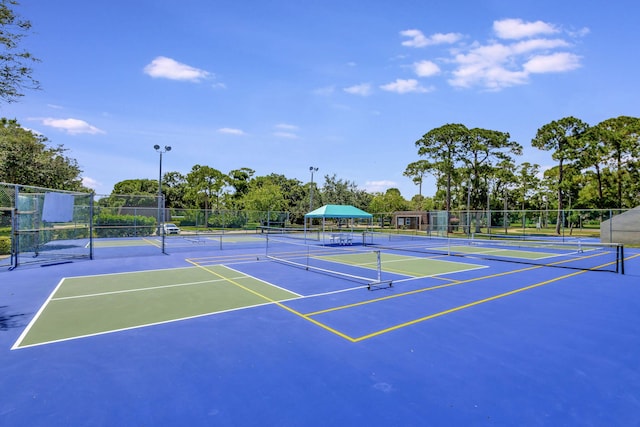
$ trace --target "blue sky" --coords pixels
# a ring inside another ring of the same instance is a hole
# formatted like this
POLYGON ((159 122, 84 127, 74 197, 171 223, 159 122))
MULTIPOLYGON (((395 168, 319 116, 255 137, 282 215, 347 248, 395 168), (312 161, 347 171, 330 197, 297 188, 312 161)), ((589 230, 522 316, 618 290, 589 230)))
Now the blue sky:
MULTIPOLYGON (((132 1, 22 0, 17 13, 33 22, 33 31, 24 41, 25 47, 43 61, 34 68, 44 90, 30 91, 16 104, 2 105, 0 114, 48 137, 53 145, 62 144, 81 165, 85 184, 106 195, 117 181, 138 178, 158 179, 158 156, 152 145, 171 145, 172 151, 163 156, 163 170, 187 173, 194 164, 208 165, 225 172, 242 167, 252 167, 258 176, 274 172, 308 183, 310 165, 319 168, 313 180, 322 182, 325 174, 355 182, 362 189, 379 192, 395 186, 409 200, 418 188, 402 174, 408 164, 419 159, 414 143, 427 131, 451 122, 507 132, 525 147, 525 155, 517 161, 538 163, 544 168, 554 164, 549 153, 531 148, 530 142, 539 126, 572 114, 592 125, 618 115, 640 116, 637 45, 640 8, 635 2, 575 1, 410 1, 289 1, 138 0, 132 1)), ((423 185, 423 195, 436 192, 431 178, 423 185)))

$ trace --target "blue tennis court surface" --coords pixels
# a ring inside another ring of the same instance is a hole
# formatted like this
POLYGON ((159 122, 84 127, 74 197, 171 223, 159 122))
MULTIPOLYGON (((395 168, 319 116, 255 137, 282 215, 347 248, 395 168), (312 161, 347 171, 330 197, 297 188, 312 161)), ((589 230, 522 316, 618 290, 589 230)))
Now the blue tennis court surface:
POLYGON ((0 372, 5 391, 0 402, 0 425, 139 426, 175 425, 204 426, 350 426, 354 425, 391 426, 597 426, 640 425, 640 309, 640 250, 625 248, 625 274, 561 268, 563 262, 581 265, 587 256, 590 263, 600 255, 586 250, 568 259, 548 257, 558 266, 531 265, 526 258, 542 258, 513 249, 506 256, 526 259, 519 264, 473 256, 486 250, 459 248, 470 256, 352 247, 340 253, 324 247, 306 255, 290 254, 291 245, 275 246, 271 255, 258 245, 239 240, 236 247, 189 250, 189 244, 169 255, 139 255, 135 244, 118 245, 119 255, 46 267, 30 266, 0 272, 0 372), (367 290, 367 281, 379 279, 392 284, 367 290))

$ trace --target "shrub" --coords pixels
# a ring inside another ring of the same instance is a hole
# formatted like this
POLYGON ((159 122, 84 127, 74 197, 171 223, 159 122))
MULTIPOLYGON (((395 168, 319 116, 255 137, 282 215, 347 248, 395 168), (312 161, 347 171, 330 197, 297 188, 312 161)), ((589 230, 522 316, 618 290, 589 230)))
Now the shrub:
POLYGON ((102 212, 94 217, 95 233, 96 237, 118 237, 151 236, 155 231, 157 222, 155 218, 151 217, 131 215, 118 215, 102 212))
POLYGON ((6 255, 10 254, 11 244, 11 242, 10 237, 2 236, 0 236, 0 255, 6 255))

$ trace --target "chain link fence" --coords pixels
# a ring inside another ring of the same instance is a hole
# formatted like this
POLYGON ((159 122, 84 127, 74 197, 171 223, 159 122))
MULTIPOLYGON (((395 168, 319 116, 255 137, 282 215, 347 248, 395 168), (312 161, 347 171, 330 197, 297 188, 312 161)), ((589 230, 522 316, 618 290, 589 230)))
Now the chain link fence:
POLYGON ((92 226, 93 200, 92 194, 55 190, 38 187, 0 183, 0 266, 6 266, 14 270, 19 264, 40 263, 54 263, 65 262, 71 259, 92 257, 91 230, 92 226))
MULTIPOLYGON (((0 183, 0 265, 12 269, 21 264, 65 262, 74 258, 117 257, 199 250, 206 251, 264 246, 264 230, 274 227, 297 229, 304 226, 292 221, 293 215, 284 211, 262 211, 205 209, 183 209, 165 208, 165 199, 150 195, 98 195, 0 183)), ((393 233, 434 235, 451 237, 477 235, 506 236, 510 237, 545 236, 579 237, 599 239, 604 243, 640 244, 640 207, 632 210, 588 210, 584 209, 550 210, 487 210, 415 211, 374 213, 372 222, 345 221, 344 219, 326 220, 326 230, 333 231, 349 228, 356 232, 374 229, 393 233)))

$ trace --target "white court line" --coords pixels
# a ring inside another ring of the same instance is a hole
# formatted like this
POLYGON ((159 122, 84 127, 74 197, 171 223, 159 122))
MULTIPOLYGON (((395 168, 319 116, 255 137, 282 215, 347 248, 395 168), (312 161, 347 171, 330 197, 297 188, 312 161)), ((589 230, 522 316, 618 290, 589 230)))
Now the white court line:
MULTIPOLYGON (((118 294, 148 291, 149 290, 155 290, 167 288, 187 286, 218 282, 222 282, 226 280, 220 279, 211 280, 194 282, 181 283, 177 284, 163 285, 151 287, 141 288, 137 288, 115 291, 103 292, 99 293, 79 295, 64 297, 52 298, 51 301, 56 301, 76 299, 93 297, 118 294)), ((239 277, 237 278, 230 278, 233 280, 241 279, 245 277, 239 277)))

